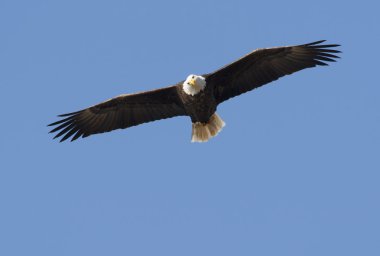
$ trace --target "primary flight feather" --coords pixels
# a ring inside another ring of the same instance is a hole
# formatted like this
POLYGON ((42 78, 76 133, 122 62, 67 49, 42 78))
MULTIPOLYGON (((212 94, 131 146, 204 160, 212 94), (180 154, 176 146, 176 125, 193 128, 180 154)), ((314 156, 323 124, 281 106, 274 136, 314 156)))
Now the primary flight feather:
POLYGON ((336 44, 322 44, 324 40, 307 44, 292 46, 258 49, 236 61, 223 67, 217 71, 200 76, 196 75, 189 75, 186 80, 169 87, 133 94, 121 95, 83 110, 61 115, 62 119, 48 126, 57 126, 49 132, 57 132, 54 138, 61 137, 60 142, 71 138, 71 141, 94 134, 107 132, 117 129, 122 129, 148 122, 178 116, 190 116, 192 123, 192 142, 205 142, 219 133, 225 124, 216 112, 217 106, 224 101, 259 87, 286 75, 308 68, 327 65, 327 62, 334 62, 340 52, 334 48, 340 46, 336 44))

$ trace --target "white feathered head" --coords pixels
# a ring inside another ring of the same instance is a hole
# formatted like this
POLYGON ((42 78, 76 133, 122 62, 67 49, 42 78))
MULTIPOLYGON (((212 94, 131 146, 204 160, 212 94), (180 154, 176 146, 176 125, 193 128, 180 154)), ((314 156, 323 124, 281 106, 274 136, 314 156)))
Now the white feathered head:
POLYGON ((183 84, 183 90, 184 90, 186 94, 194 96, 195 95, 201 91, 206 87, 206 81, 204 77, 191 74, 192 75, 189 75, 183 84))

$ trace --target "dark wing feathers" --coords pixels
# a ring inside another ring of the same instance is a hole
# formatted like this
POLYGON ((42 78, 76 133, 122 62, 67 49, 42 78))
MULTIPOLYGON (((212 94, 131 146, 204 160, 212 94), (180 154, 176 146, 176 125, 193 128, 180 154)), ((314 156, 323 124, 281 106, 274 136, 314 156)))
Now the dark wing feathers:
POLYGON ((57 126, 49 132, 58 132, 54 138, 62 137, 61 142, 71 137, 71 141, 78 139, 80 137, 86 137, 98 133, 102 133, 118 129, 126 128, 147 122, 186 114, 178 95, 176 86, 172 86, 166 88, 134 94, 126 95, 122 95, 83 110, 61 115, 63 119, 48 125, 50 126, 57 126))
POLYGON ((330 49, 340 45, 335 44, 327 44, 323 45, 324 40, 296 46, 281 47, 262 49, 256 50, 240 59, 206 76, 208 86, 214 86, 215 99, 220 103, 226 100, 261 86, 277 79, 283 76, 288 75, 306 68, 314 67, 318 65, 324 66, 329 62, 333 62, 339 56, 333 55, 341 51, 330 49))

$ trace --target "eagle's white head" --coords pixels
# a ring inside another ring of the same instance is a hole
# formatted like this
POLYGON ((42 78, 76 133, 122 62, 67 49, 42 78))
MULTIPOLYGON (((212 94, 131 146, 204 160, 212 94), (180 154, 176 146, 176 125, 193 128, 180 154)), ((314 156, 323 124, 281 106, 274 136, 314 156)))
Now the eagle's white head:
POLYGON ((183 89, 186 94, 193 96, 197 94, 201 91, 206 87, 206 81, 204 77, 195 75, 191 74, 193 75, 189 75, 183 84, 183 89))

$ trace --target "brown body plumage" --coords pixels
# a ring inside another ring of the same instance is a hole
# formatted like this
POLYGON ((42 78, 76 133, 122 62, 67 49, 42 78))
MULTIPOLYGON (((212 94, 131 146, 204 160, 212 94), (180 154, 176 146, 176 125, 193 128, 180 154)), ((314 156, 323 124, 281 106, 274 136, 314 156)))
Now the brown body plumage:
POLYGON ((175 87, 177 87, 177 91, 182 102, 186 113, 191 119, 193 123, 198 122, 203 123, 207 123, 212 114, 216 111, 217 105, 216 100, 214 96, 214 88, 208 86, 197 94, 193 96, 186 94, 181 88, 182 83, 180 83, 175 87))
POLYGON ((58 132, 55 138, 62 136, 61 142, 71 137, 72 141, 80 137, 86 137, 91 135, 129 127, 148 122, 178 116, 189 116, 194 124, 207 124, 215 112, 219 104, 226 100, 261 86, 284 76, 306 68, 314 67, 318 65, 323 66, 339 57, 333 54, 341 52, 332 48, 340 45, 323 45, 321 41, 303 45, 260 49, 254 51, 240 59, 212 73, 204 75, 206 87, 196 95, 189 95, 182 89, 183 81, 173 86, 135 94, 122 95, 80 111, 62 115, 63 119, 49 125, 56 126, 51 132, 58 132))

